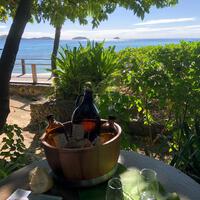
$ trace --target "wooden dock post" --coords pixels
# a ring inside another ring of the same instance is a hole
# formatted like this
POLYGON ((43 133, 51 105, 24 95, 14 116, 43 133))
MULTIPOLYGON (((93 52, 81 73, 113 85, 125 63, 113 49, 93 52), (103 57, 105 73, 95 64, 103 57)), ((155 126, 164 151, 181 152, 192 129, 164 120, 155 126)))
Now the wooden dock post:
POLYGON ((38 83, 37 82, 37 75, 36 68, 36 64, 31 64, 32 72, 32 79, 34 84, 38 83))
POLYGON ((22 73, 22 75, 26 74, 25 61, 24 59, 21 59, 22 73))

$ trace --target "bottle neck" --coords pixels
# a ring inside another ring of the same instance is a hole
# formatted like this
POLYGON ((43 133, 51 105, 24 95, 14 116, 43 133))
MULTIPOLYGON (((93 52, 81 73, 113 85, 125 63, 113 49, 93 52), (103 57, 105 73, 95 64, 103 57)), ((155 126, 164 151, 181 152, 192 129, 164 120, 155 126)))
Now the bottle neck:
POLYGON ((115 116, 111 116, 111 114, 108 118, 108 122, 110 126, 114 126, 114 121, 115 123, 116 117, 115 116))
POLYGON ((49 124, 53 124, 57 122, 56 121, 55 119, 52 119, 48 121, 49 124))
POLYGON ((93 100, 92 91, 88 90, 86 90, 84 94, 83 102, 81 103, 93 103, 93 100))

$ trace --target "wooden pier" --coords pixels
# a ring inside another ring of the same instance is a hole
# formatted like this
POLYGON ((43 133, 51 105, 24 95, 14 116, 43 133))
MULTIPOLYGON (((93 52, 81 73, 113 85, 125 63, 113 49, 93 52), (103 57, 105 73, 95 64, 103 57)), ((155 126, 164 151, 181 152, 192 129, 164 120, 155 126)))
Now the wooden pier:
POLYGON ((45 84, 51 84, 51 73, 52 72, 48 71, 44 73, 38 73, 38 69, 37 68, 38 66, 42 67, 45 66, 49 68, 50 68, 50 63, 47 61, 50 61, 50 59, 27 59, 28 61, 27 63, 25 59, 16 59, 15 66, 15 68, 22 68, 18 71, 21 71, 21 73, 12 73, 11 79, 10 82, 13 83, 20 83, 45 84), (29 71, 27 74, 28 69, 29 67, 29 71))

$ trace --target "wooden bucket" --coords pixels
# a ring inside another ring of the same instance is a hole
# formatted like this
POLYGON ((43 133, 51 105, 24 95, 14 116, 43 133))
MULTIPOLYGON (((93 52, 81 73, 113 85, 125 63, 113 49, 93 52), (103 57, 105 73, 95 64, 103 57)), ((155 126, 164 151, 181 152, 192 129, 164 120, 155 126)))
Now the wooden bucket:
MULTIPOLYGON (((42 146, 45 152, 46 157, 55 177, 63 182, 64 182, 71 186, 89 186, 97 184, 106 180, 113 175, 117 168, 117 163, 120 151, 120 145, 121 127, 115 123, 117 129, 117 133, 115 137, 105 143, 101 145, 91 147, 71 149, 67 148, 62 148, 62 149, 52 146, 47 142, 47 138, 45 136, 42 140, 42 146)), ((71 131, 72 125, 70 121, 63 124, 67 131, 71 131)), ((102 122, 106 122, 103 119, 102 122)))

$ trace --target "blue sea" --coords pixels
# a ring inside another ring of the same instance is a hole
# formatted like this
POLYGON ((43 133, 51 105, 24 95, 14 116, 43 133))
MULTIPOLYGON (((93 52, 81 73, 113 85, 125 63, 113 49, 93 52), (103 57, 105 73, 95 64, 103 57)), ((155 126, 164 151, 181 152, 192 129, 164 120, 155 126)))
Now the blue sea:
MULTIPOLYGON (((22 39, 20 45, 13 73, 17 73, 20 74, 21 72, 21 59, 25 59, 25 64, 26 62, 27 70, 26 68, 27 73, 31 73, 31 64, 36 64, 37 68, 37 73, 49 73, 47 69, 50 69, 50 57, 52 52, 53 46, 53 40, 33 39, 22 39), (41 64, 45 64, 46 65, 41 65, 41 64)), ((190 41, 200 41, 200 39, 192 39, 186 38, 188 39, 144 39, 116 40, 112 40, 106 41, 105 39, 105 47, 112 46, 114 45, 116 51, 119 51, 125 48, 130 47, 139 47, 153 45, 162 45, 169 44, 171 43, 176 44, 180 43, 181 40, 190 41)), ((87 41, 83 40, 82 41, 74 40, 61 40, 60 42, 60 46, 64 47, 67 45, 71 48, 79 46, 80 42, 84 47, 86 45, 87 41)), ((0 55, 5 42, 5 41, 6 40, 0 40, 0 55)))

